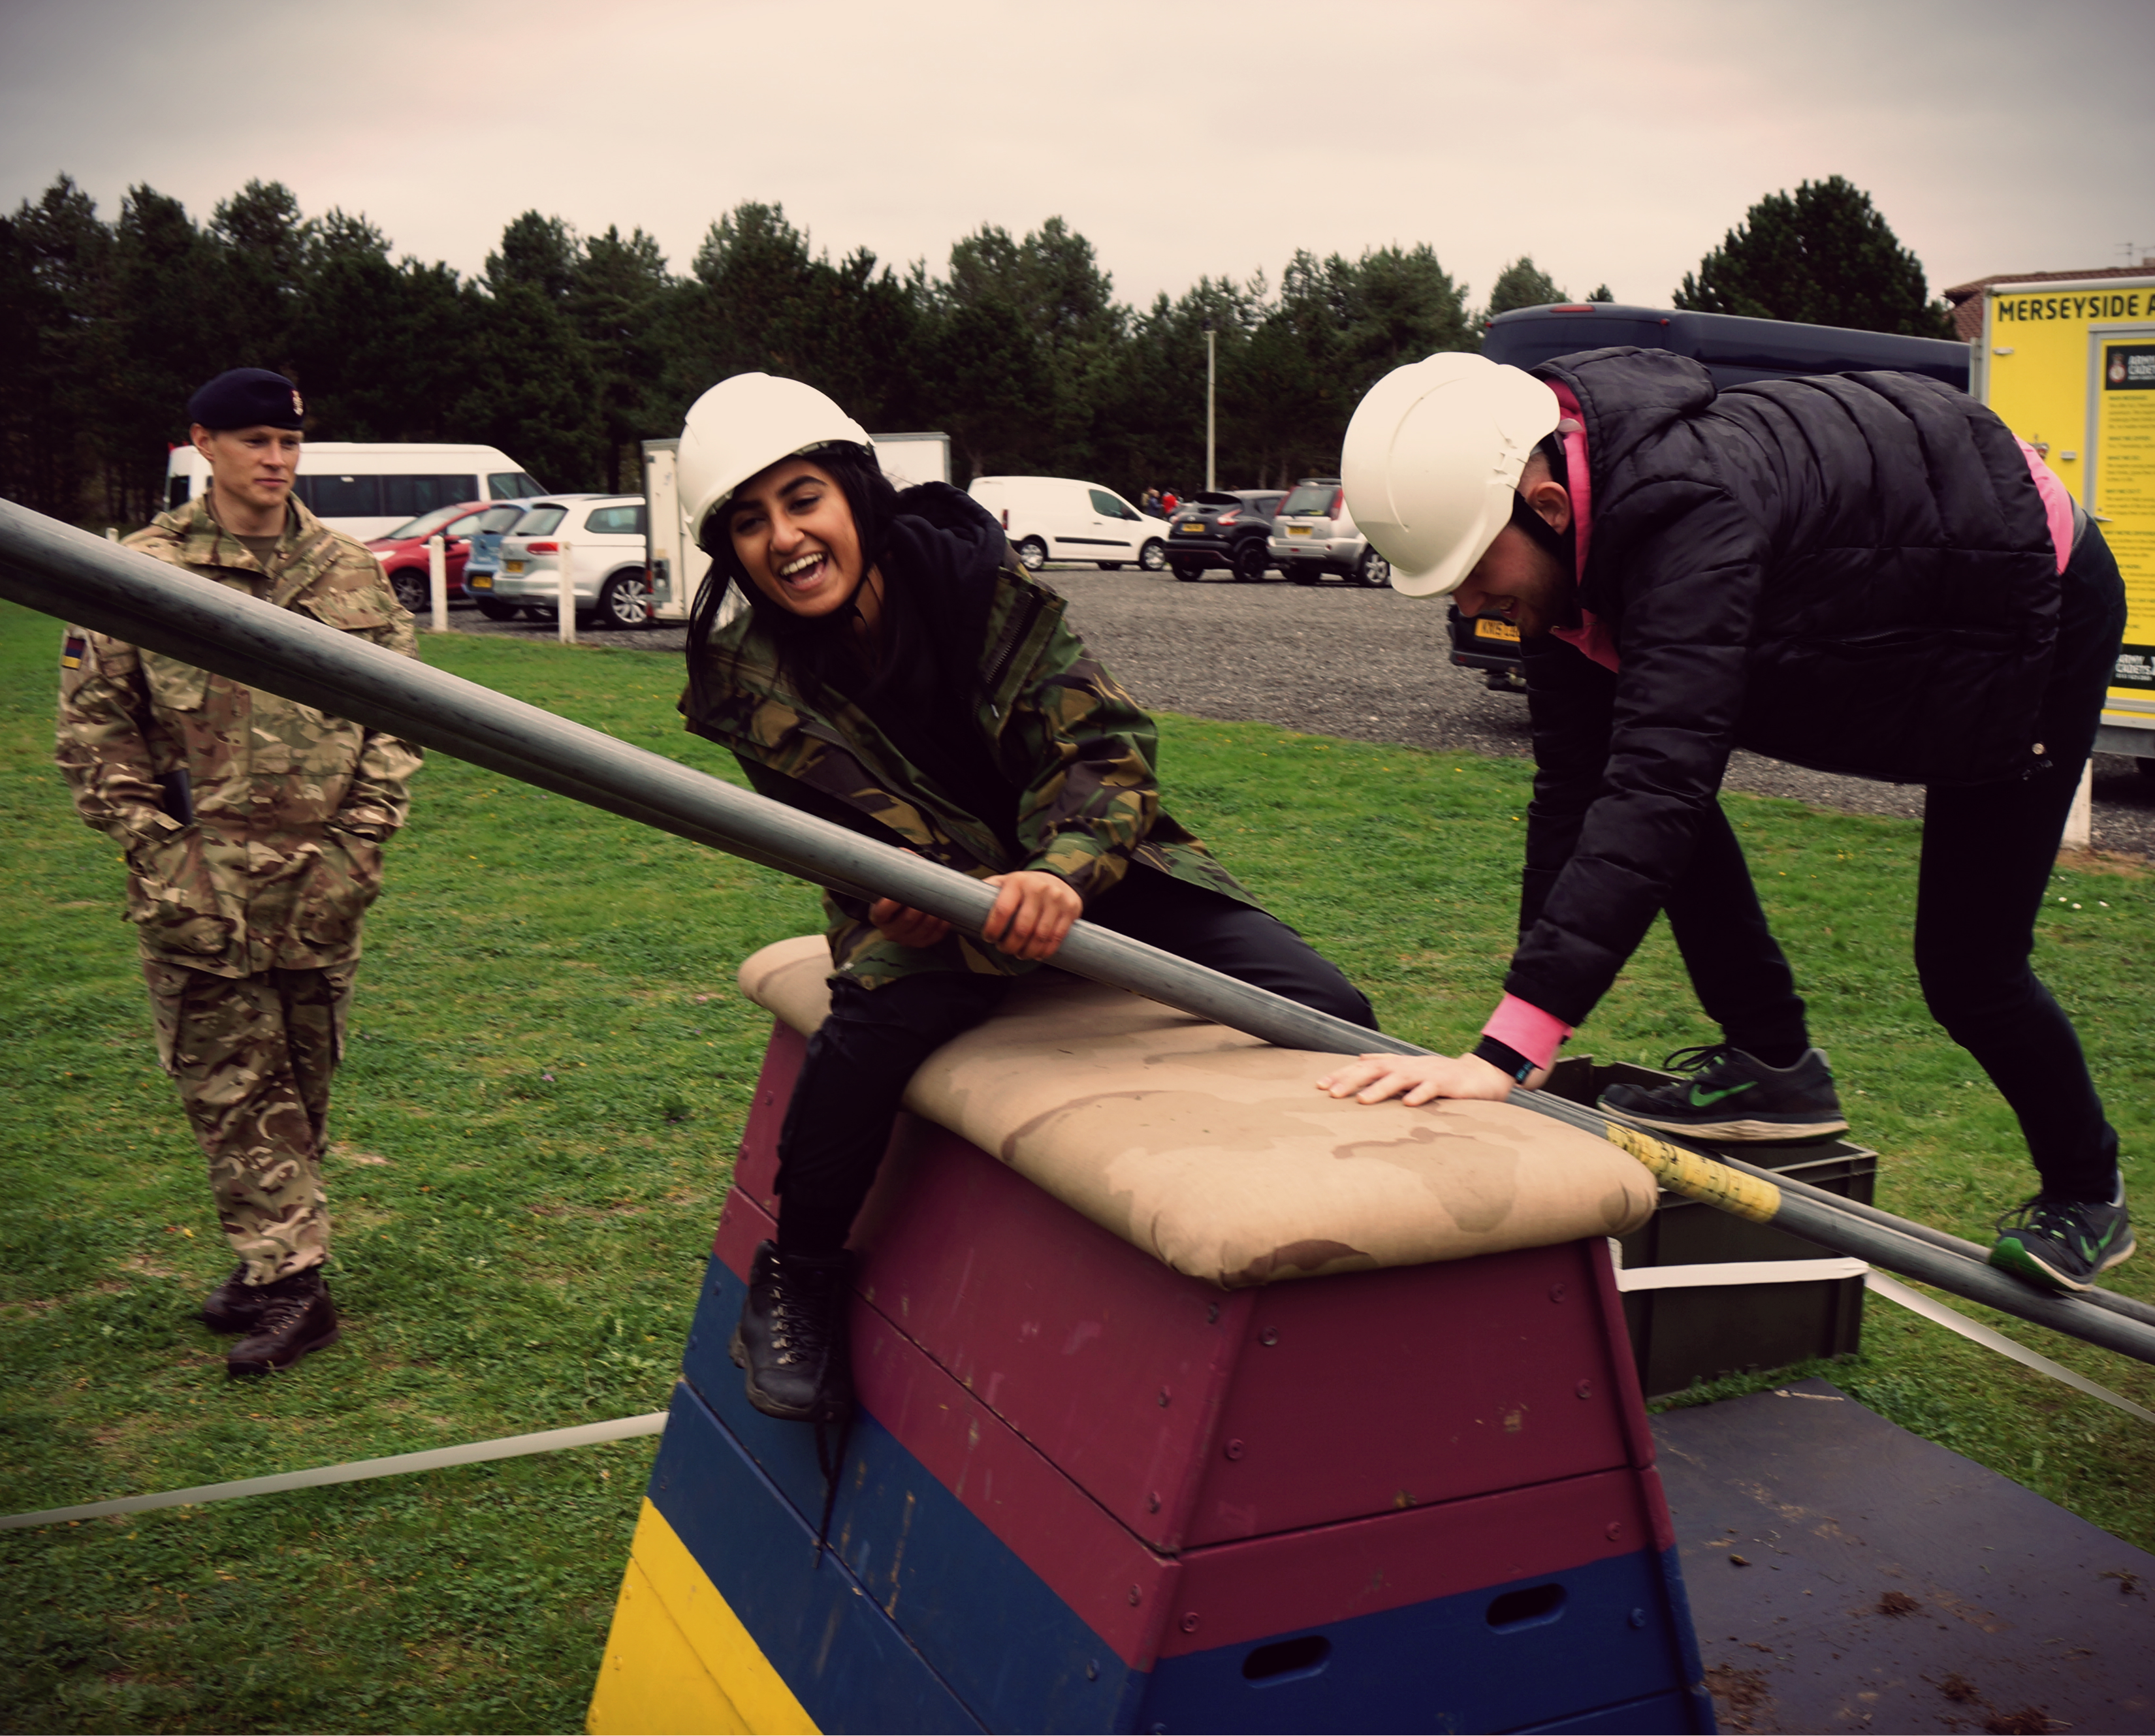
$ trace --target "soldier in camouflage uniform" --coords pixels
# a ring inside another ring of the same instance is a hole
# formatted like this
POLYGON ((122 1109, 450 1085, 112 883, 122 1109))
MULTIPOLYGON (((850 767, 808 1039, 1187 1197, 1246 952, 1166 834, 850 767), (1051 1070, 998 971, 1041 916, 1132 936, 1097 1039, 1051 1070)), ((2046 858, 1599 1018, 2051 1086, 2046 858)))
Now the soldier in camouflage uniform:
POLYGON ((1154 725, 1064 622, 1062 600, 1025 574, 997 523, 973 500, 939 483, 893 494, 857 424, 811 387, 753 374, 722 383, 690 410, 677 469, 688 518, 714 564, 688 632, 688 727, 731 748, 760 793, 985 880, 1000 896, 979 940, 892 901, 826 897, 834 973, 831 1014, 811 1041, 781 1133, 778 1238, 759 1250, 735 1351, 755 1407, 780 1418, 835 1422, 851 1407, 842 1309, 849 1267, 845 1239, 876 1172, 905 1084, 927 1054, 992 1013, 1010 979, 1051 958, 1078 916, 1354 1022, 1374 1025, 1367 999, 1292 930, 1270 916, 1159 804, 1154 725), (745 602, 721 625, 721 597, 745 602))
MULTIPOLYGON (((337 1336, 337 1319, 320 1271, 330 1243, 320 1166, 331 1079, 341 1051, 365 911, 381 890, 382 844, 402 823, 419 751, 399 739, 106 636, 69 627, 64 638, 57 756, 84 820, 121 846, 128 865, 128 919, 137 926, 161 1063, 173 1077, 208 1166, 220 1223, 240 1263, 202 1310, 213 1329, 244 1334, 228 1361, 234 1375, 284 1366, 337 1336)), ((287 380, 261 370, 222 375, 190 401, 192 439, 211 463, 211 488, 127 540, 128 547, 408 656, 417 655, 413 627, 374 556, 289 497, 299 446, 300 399, 287 380)))

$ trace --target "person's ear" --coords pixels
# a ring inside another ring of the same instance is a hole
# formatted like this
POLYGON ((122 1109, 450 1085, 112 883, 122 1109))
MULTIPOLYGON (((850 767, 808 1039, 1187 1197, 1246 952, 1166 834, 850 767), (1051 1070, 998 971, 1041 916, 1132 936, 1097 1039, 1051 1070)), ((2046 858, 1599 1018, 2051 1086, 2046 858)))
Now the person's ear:
POLYGON ((1541 479, 1525 487, 1521 491, 1528 505, 1559 535, 1569 530, 1573 522, 1572 506, 1565 486, 1544 475, 1541 479))
POLYGON ((212 457, 212 431, 198 422, 190 426, 190 442, 207 462, 212 457))

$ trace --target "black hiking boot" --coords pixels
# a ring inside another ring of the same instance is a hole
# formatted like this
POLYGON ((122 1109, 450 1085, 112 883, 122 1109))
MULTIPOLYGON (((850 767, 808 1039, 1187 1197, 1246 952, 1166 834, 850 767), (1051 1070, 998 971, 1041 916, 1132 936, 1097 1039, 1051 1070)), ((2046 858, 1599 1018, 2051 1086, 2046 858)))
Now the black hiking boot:
POLYGON ((258 1288, 261 1308, 251 1330, 228 1355, 228 1372, 233 1377, 257 1376, 289 1366, 306 1355, 335 1341, 340 1335, 337 1315, 319 1269, 311 1268, 258 1288))
POLYGON ((850 1417, 852 1402, 847 1313, 853 1257, 848 1253, 818 1257, 781 1253, 770 1240, 758 1244, 750 1278, 749 1293, 729 1351, 735 1363, 745 1371, 745 1395, 755 1409, 776 1419, 826 1423, 842 1422, 850 1417))
POLYGON ((1999 1238, 1990 1254, 1989 1264, 2045 1289, 2059 1293, 2086 1292, 2104 1271, 2129 1258, 2137 1250, 2121 1183, 2111 1202, 2074 1200, 2040 1193, 1998 1222, 1999 1238))
POLYGON ((1812 1047, 1789 1069, 1775 1069, 1724 1043, 1677 1050, 1666 1058, 1666 1066, 1692 1076, 1658 1087, 1614 1084, 1601 1094, 1602 1105, 1648 1126, 1698 1139, 1724 1142, 1763 1142, 1820 1138, 1847 1129, 1824 1051, 1812 1047))
POLYGON ((246 1269, 243 1264, 206 1298, 199 1314, 203 1325, 213 1331, 223 1333, 245 1333, 253 1328, 261 1312, 264 1289, 246 1284, 246 1269))

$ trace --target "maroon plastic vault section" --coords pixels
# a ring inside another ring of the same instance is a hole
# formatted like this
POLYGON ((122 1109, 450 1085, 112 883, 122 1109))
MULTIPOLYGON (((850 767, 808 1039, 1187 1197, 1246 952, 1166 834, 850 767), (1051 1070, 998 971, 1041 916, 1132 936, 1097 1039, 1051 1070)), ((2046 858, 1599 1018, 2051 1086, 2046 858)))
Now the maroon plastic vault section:
POLYGON ((724 1349, 757 1239, 772 1233, 776 1134, 805 1045, 781 1024, 769 1049, 650 1497, 755 1644, 821 1729, 914 1727, 1033 1729, 1707 1729, 1712 1724, 1606 1245, 1597 1239, 1445 1264, 1291 1281, 1231 1293, 1178 1273, 1079 1215, 957 1136, 905 1116, 853 1243, 861 1258, 851 1326, 862 1409, 839 1477, 830 1555, 819 1569, 812 1539, 825 1492, 809 1427, 772 1422, 746 1408, 724 1349), (842 1655, 872 1642, 892 1658, 868 1677, 842 1655))

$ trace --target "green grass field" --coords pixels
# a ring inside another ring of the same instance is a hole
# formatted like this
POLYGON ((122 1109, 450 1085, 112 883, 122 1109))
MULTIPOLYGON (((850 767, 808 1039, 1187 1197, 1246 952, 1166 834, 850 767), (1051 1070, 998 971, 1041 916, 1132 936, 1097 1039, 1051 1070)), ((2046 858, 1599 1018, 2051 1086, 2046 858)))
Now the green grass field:
MULTIPOLYGON (((153 1051, 115 850, 78 824, 49 758, 57 625, 0 604, 0 1017, 9 1056, 0 1096, 0 1512, 36 1509, 646 1412, 664 1405, 767 1024, 732 984, 747 952, 818 923, 806 887, 434 755, 371 923, 328 1158, 344 1343, 270 1382, 231 1385, 193 1307, 231 1265, 208 1209, 202 1165, 153 1051)), ((483 1467, 0 1536, 0 1727, 39 1730, 563 1730, 580 1728, 653 1442, 645 1440, 483 1467)), ((1440 1049, 1470 1044, 1497 993, 1509 945, 1528 767, 1170 717, 1160 720, 1168 803, 1250 884, 1370 990, 1387 1028, 1440 1049)), ((1736 796, 1729 800, 1863 1141, 1883 1152, 1880 1202, 1977 1239, 2029 1184, 2013 1118, 1923 1012, 1907 957, 1916 828, 1736 796)), ((1818 1370, 1899 1422, 2014 1478, 2143 1547, 2155 1547, 2155 1435, 2134 1420, 1874 1300, 1861 1356, 1818 1370)), ((2154 1036, 2138 964, 2155 953, 2155 881, 2099 863, 2059 875, 2038 962, 2081 1024, 2129 1155, 2149 1151, 2154 1036)), ((724 776, 731 767, 677 727, 677 665, 642 653, 455 637, 425 641, 427 661, 724 776)), ((1573 1049, 1646 1062, 1709 1035, 1659 929, 1573 1049)), ((1984 1319, 2153 1408, 2155 1371, 2004 1319, 1984 1319)), ((2120 1290, 2155 1296, 2155 1256, 2117 1273, 2120 1290)))

